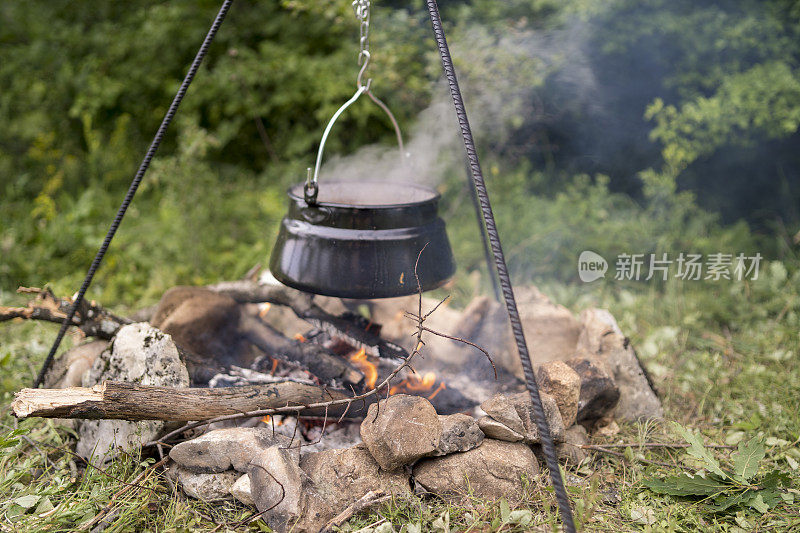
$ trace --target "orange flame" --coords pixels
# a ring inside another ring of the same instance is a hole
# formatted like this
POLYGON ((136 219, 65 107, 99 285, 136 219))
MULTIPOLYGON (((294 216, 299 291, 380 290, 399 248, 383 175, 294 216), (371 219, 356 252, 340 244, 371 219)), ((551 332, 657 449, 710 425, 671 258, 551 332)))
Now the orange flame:
POLYGON ((440 382, 439 386, 436 389, 433 393, 428 396, 427 397, 428 400, 432 400, 440 391, 446 389, 446 386, 444 382, 440 382))
POLYGON ((374 389, 378 376, 377 367, 372 363, 368 361, 365 348, 363 346, 360 350, 348 356, 348 360, 352 363, 364 374, 366 386, 370 390, 374 389))
MULTIPOLYGON (((269 425, 273 425, 272 422, 273 420, 271 415, 266 415, 261 418, 261 421, 265 424, 269 425)), ((284 425, 285 422, 283 417, 276 417, 275 420, 274 424, 275 426, 279 426, 284 425)))
POLYGON ((295 334, 293 338, 298 341, 302 343, 308 342, 307 341, 307 340, 302 334, 298 333, 296 334, 295 334))
MULTIPOLYGON (((421 377, 416 373, 412 373, 405 379, 396 385, 390 388, 389 394, 392 395, 399 393, 413 393, 427 391, 433 389, 437 378, 435 372, 427 372, 421 377)), ((439 386, 427 397, 429 400, 434 398, 440 391, 446 389, 445 382, 440 382, 439 386)))
POLYGON ((260 309, 258 314, 260 318, 264 318, 267 314, 271 308, 271 304, 267 302, 260 304, 260 309))

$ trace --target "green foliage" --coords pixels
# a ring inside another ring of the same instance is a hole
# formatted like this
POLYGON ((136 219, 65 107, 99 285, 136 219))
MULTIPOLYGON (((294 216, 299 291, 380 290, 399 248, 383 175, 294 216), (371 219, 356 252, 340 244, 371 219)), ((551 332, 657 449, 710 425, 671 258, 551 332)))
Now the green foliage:
POLYGON ((705 445, 699 435, 677 424, 678 431, 690 445, 687 451, 693 457, 700 461, 704 469, 691 474, 686 473, 645 481, 644 485, 656 493, 699 499, 709 511, 714 513, 733 512, 736 508, 749 507, 762 514, 782 502, 793 503, 794 494, 785 491, 784 487, 792 486, 790 476, 778 470, 774 470, 756 479, 760 463, 766 455, 766 448, 757 436, 747 442, 741 441, 732 457, 733 461, 732 469, 723 471, 719 462, 705 445))
POLYGON ((683 102, 679 109, 657 98, 648 108, 645 117, 657 121, 650 137, 663 143, 663 156, 666 163, 677 169, 683 169, 698 158, 710 155, 722 147, 730 145, 738 146, 747 145, 763 139, 780 139, 795 133, 800 125, 800 84, 799 73, 788 64, 781 62, 759 64, 742 73, 735 73, 725 78, 711 96, 698 96, 683 102))
MULTIPOLYGON (((238 276, 267 255, 287 185, 301 178, 329 115, 352 94, 357 65, 357 24, 346 2, 237 2, 210 50, 113 245, 93 290, 106 301, 153 299, 172 283, 196 283, 238 276)), ((4 4, 0 12, 0 119, 0 214, 3 230, 0 240, 0 287, 53 283, 57 289, 72 293, 99 245, 140 160, 218 6, 218 1, 136 2, 105 2, 101 8, 63 1, 4 4)), ((420 33, 426 31, 405 11, 378 7, 373 14, 371 73, 376 93, 390 101, 399 119, 406 122, 428 99, 429 81, 420 33)), ((392 135, 379 109, 364 104, 354 107, 340 126, 351 133, 333 138, 329 149, 345 151, 392 135)))

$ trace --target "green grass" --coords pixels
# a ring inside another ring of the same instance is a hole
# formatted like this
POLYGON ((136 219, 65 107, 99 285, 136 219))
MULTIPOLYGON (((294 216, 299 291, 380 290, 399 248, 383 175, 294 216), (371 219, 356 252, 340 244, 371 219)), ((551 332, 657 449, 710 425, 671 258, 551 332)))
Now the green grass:
MULTIPOLYGON (((745 438, 760 437, 768 448, 760 473, 776 468, 791 474, 794 488, 800 486, 800 448, 800 377, 798 328, 800 320, 799 278, 777 262, 765 266, 758 281, 746 283, 670 283, 660 288, 643 283, 622 287, 611 281, 595 285, 545 284, 541 287, 554 299, 577 311, 590 306, 604 306, 614 313, 648 367, 663 398, 667 419, 701 430, 707 443, 734 445, 745 438)), ((148 488, 129 491, 122 497, 114 497, 154 460, 128 456, 113 463, 106 474, 88 467, 69 453, 70 431, 38 419, 19 423, 23 438, 0 451, 0 527, 8 530, 67 531, 92 520, 101 509, 113 502, 110 531, 143 530, 214 530, 221 523, 231 525, 247 517, 251 511, 235 504, 211 506, 180 497, 161 475, 151 475, 141 484, 148 488)), ((591 462, 569 471, 570 492, 578 521, 588 531, 788 531, 800 526, 799 505, 784 503, 764 513, 748 508, 721 514, 709 513, 700 502, 652 493, 642 485, 647 479, 696 470, 696 461, 682 450, 632 448, 619 450, 623 458, 598 453, 591 462)), ((501 505, 471 500, 455 503, 419 498, 390 502, 370 513, 353 518, 343 530, 389 531, 389 523, 395 530, 426 531, 498 531, 551 530, 557 522, 554 501, 544 476, 530 481, 529 497, 520 512, 509 515, 501 505)), ((11 392, 29 382, 53 335, 54 325, 17 323, 0 326, 3 402, 10 402, 11 392)), ((615 437, 595 437, 594 443, 681 442, 681 438, 669 424, 624 425, 615 437)), ((730 463, 730 449, 712 450, 723 465, 730 463)), ((2 429, 7 436, 15 423, 5 412, 2 429)), ((260 528, 259 522, 234 529, 260 528)))

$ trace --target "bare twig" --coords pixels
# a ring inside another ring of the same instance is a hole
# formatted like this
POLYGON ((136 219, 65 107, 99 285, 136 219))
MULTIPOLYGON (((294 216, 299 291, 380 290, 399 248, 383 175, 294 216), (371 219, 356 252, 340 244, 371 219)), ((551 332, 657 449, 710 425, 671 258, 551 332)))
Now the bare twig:
POLYGON ((150 475, 156 469, 164 465, 169 461, 169 457, 167 456, 149 466, 134 479, 130 484, 122 488, 113 495, 108 503, 92 520, 85 523, 79 527, 79 530, 89 530, 96 524, 105 518, 112 510, 117 499, 134 488, 142 488, 139 484, 144 482, 150 475))
MULTIPOLYGON (((579 445, 580 448, 599 452, 617 457, 628 463, 629 459, 623 453, 610 450, 601 446, 595 445, 579 445)), ((673 468, 677 465, 659 461, 655 461, 639 458, 634 459, 640 463, 649 464, 671 468, 673 468)))
POLYGON ((158 494, 162 491, 138 484, 138 482, 127 482, 109 473, 104 469, 91 463, 79 455, 69 450, 64 449, 63 451, 72 456, 85 462, 86 465, 97 470, 102 474, 111 479, 129 487, 130 488, 134 488, 148 490, 154 493, 158 494))
POLYGON ((320 533, 328 533, 333 532, 335 528, 340 526, 354 515, 390 499, 393 495, 384 493, 380 491, 369 491, 363 496, 351 504, 335 517, 327 523, 320 533))
POLYGON ((454 341, 466 344, 475 348, 482 352, 485 356, 489 362, 492 367, 494 374, 495 381, 498 377, 496 366, 487 350, 476 344, 466 339, 442 333, 431 329, 426 327, 421 326, 424 331, 440 337, 446 338, 454 341))
MULTIPOLYGON (((685 443, 663 443, 648 442, 644 443, 628 443, 606 444, 600 445, 605 448, 625 448, 629 447, 633 449, 638 448, 688 448, 692 445, 685 443)), ((704 447, 715 449, 733 449, 737 446, 730 445, 708 444, 704 444, 704 447)), ((580 445, 580 447, 587 449, 591 449, 591 445, 580 445)))
POLYGON ((252 463, 251 461, 250 465, 260 468, 280 486, 281 490, 281 496, 276 503, 267 508, 256 513, 244 520, 230 525, 234 527, 240 527, 251 523, 258 519, 263 515, 280 505, 285 498, 286 494, 285 487, 276 477, 263 466, 257 463, 252 463))

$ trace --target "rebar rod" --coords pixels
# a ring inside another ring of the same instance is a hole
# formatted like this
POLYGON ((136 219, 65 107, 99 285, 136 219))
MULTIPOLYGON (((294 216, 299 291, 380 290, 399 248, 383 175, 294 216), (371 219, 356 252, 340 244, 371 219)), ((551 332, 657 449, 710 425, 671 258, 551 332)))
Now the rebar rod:
POLYGON ((568 533, 576 532, 569 501, 560 471, 554 444, 544 411, 530 356, 515 299, 511 282, 494 217, 461 93, 444 33, 436 0, 426 0, 434 34, 455 109, 475 188, 481 206, 481 210, 494 257, 495 265, 505 301, 513 333, 518 349, 528 390, 530 394, 534 413, 543 451, 549 471, 564 529, 568 533))
POLYGON ((84 280, 44 362, 34 383, 34 388, 38 388, 43 382, 46 374, 51 366, 57 351, 77 311, 84 299, 85 295, 134 196, 177 110, 229 9, 234 0, 224 0, 218 13, 161 123, 139 167, 99 249, 90 266, 84 280))

